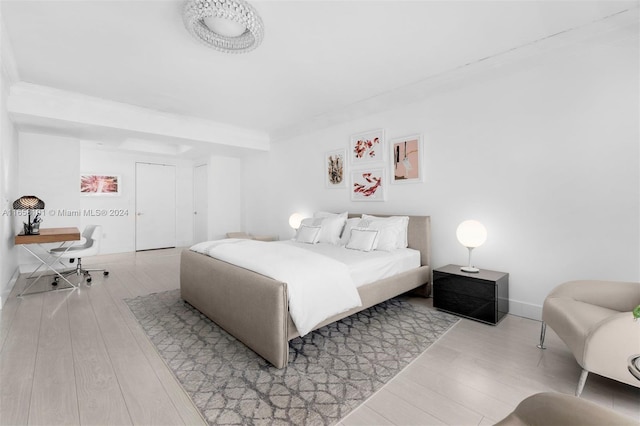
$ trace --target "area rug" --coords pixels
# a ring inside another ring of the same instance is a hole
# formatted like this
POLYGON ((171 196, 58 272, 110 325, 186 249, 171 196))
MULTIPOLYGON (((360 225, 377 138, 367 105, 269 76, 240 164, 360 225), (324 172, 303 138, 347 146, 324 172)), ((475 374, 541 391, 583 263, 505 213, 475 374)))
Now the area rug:
POLYGON ((458 321, 457 317, 397 298, 382 303, 290 342, 289 365, 283 369, 275 368, 180 298, 179 289, 126 300, 127 304, 158 351, 209 424, 276 425, 317 425, 334 424, 363 402, 426 349, 458 321))

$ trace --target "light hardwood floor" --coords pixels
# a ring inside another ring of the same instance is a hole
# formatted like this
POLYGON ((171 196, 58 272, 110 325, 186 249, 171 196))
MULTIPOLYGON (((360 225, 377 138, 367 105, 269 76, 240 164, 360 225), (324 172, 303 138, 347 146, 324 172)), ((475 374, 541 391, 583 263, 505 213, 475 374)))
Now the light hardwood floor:
MULTIPOLYGON (((24 276, 20 278, 11 296, 1 311, 0 330, 0 425, 42 424, 129 424, 154 425, 205 424, 199 413, 153 348, 122 299, 178 288, 179 249, 146 252, 99 256, 85 261, 86 265, 107 267, 111 274, 106 278, 95 272, 92 286, 82 285, 79 290, 42 293, 16 299, 15 295, 25 284, 24 276)), ((464 319, 364 404, 341 421, 342 426, 361 425, 419 424, 490 425, 503 418, 525 397, 540 391, 554 391, 573 394, 580 370, 564 345, 550 329, 547 334, 547 351, 541 351, 536 348, 540 322, 509 316, 495 327, 464 319)), ((640 420, 640 389, 590 375, 582 397, 640 420)), ((431 304, 431 299, 414 299, 419 303, 431 304)))

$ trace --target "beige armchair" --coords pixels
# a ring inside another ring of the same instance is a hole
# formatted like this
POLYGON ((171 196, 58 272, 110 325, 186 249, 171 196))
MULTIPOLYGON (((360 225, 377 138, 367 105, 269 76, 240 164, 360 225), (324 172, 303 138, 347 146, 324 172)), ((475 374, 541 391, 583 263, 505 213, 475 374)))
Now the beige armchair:
POLYGON ((640 380, 636 379, 628 370, 628 360, 631 355, 640 354, 640 323, 633 320, 632 310, 640 304, 640 283, 630 282, 593 281, 572 281, 559 285, 546 298, 543 305, 542 324, 539 348, 544 349, 546 326, 551 327, 571 350, 577 362, 583 369, 575 392, 576 396, 580 395, 584 387, 589 371, 640 388, 640 380))
POLYGON ((505 418, 496 424, 496 426, 523 426, 527 425, 564 426, 570 425, 591 426, 614 425, 620 426, 633 425, 638 426, 639 423, 616 412, 580 398, 558 393, 545 392, 533 395, 520 402, 514 411, 505 418))

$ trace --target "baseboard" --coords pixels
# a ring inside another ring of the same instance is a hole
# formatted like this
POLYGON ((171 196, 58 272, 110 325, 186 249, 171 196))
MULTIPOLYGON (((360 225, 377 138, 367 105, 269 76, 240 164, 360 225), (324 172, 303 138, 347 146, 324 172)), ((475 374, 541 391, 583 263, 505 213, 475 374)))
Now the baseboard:
POLYGON ((509 302, 509 314, 522 317, 540 321, 542 320, 542 305, 536 305, 518 301, 511 299, 509 302))
POLYGON ((18 278, 20 274, 20 270, 18 266, 8 283, 1 289, 0 294, 0 311, 7 300, 9 295, 13 289, 18 278))

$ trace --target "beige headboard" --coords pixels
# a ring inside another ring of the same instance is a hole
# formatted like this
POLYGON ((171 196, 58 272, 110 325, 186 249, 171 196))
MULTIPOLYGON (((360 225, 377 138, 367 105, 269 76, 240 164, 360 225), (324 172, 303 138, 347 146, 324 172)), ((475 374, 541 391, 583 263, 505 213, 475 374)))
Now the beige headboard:
MULTIPOLYGON (((430 216, 413 216, 409 215, 408 234, 408 244, 409 248, 419 250, 421 254, 421 266, 431 266, 430 260, 431 258, 431 245, 430 222, 430 216)), ((361 217, 361 214, 350 213, 349 218, 361 217)), ((394 215, 377 214, 374 216, 385 217, 395 216, 394 215)))

